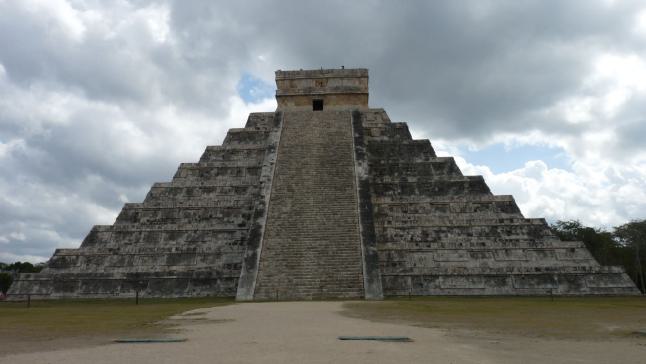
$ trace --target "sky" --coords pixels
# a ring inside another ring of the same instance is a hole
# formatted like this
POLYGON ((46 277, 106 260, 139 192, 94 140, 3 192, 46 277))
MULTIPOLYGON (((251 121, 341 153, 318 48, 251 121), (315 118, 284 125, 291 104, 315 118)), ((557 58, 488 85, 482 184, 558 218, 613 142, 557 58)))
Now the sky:
POLYGON ((646 7, 645 1, 487 0, 461 1, 296 1, 0 0, 0 261, 46 261, 56 248, 76 248, 94 224, 112 224, 124 203, 142 201, 153 182, 170 181, 180 162, 196 162, 207 145, 220 145, 229 128, 243 127, 249 112, 275 110, 274 70, 363 67, 370 70, 370 106, 385 108, 392 120, 407 122, 415 138, 429 138, 440 156, 454 156, 464 175, 482 175, 495 194, 513 194, 526 217, 545 217, 550 221, 576 219, 590 226, 607 228, 646 217, 646 7))

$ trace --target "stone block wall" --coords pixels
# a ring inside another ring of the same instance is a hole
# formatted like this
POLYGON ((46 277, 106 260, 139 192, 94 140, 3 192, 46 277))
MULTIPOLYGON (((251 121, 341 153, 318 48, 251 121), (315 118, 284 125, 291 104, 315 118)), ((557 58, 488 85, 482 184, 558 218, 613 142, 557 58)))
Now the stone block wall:
POLYGON ((374 228, 384 295, 530 295, 637 294, 637 289, 624 272, 616 267, 602 267, 594 259, 581 242, 562 242, 553 234, 544 220, 525 218, 511 196, 497 196, 492 194, 481 176, 464 176, 451 157, 437 157, 428 140, 413 140, 405 123, 392 123, 383 109, 372 109, 360 114, 362 128, 356 133, 362 133, 367 154, 374 228))
POLYGON ((320 69, 318 70, 283 71, 276 71, 276 97, 278 110, 301 111, 312 111, 312 101, 315 99, 323 101, 325 110, 352 110, 358 108, 364 109, 368 108, 368 69, 320 69))

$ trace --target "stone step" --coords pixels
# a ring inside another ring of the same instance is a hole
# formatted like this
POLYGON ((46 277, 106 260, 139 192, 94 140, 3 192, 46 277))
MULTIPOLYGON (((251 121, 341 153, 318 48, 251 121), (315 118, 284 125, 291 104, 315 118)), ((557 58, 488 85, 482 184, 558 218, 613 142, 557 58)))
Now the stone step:
POLYGON ((377 244, 380 250, 408 250, 412 252, 422 250, 453 249, 539 249, 544 248, 548 249, 555 248, 575 248, 584 247, 584 243, 577 241, 562 241, 555 237, 553 239, 545 238, 537 240, 535 239, 525 239, 506 237, 477 237, 465 235, 463 236, 433 240, 421 241, 403 241, 399 240, 387 241, 381 241, 377 244))
POLYGON ((477 214, 471 213, 469 214, 448 214, 437 216, 424 214, 408 215, 395 215, 388 214, 378 215, 381 220, 382 226, 387 227, 424 227, 435 226, 443 228, 449 228, 463 226, 479 226, 502 225, 506 226, 525 225, 547 225, 543 219, 530 219, 519 216, 506 217, 502 214, 477 214))
POLYGON ((445 274, 432 276, 393 276, 387 275, 383 276, 385 290, 391 295, 549 295, 553 294, 564 295, 591 294, 635 294, 633 285, 626 278, 625 273, 579 272, 554 272, 550 273, 520 274, 463 274, 449 275, 445 274))
POLYGON ((414 217, 421 216, 462 216, 477 217, 482 215, 495 216, 499 216, 503 218, 514 217, 522 217, 520 210, 514 200, 509 200, 505 201, 492 201, 480 202, 476 201, 462 202, 419 202, 415 203, 411 202, 407 203, 378 203, 374 204, 375 215, 394 216, 410 216, 414 217))
POLYGON ((266 145, 270 132, 270 130, 259 130, 248 128, 237 128, 229 130, 223 142, 224 146, 254 145, 266 145))
POLYGON ((162 189, 199 188, 214 188, 230 186, 254 186, 258 184, 259 175, 242 175, 240 176, 215 176, 208 178, 193 180, 190 179, 186 180, 181 178, 176 181, 166 182, 157 182, 153 184, 152 189, 162 189))
POLYGON ((377 163, 370 165, 371 172, 374 181, 379 181, 386 178, 395 179, 405 177, 411 178, 434 177, 458 177, 463 176, 453 158, 433 158, 427 161, 408 162, 394 161, 391 163, 377 163))
POLYGON ((207 163, 226 162, 263 163, 267 149, 267 145, 239 145, 237 146, 208 146, 200 158, 199 163, 207 163))
POLYGON ((179 167, 173 178, 173 182, 175 183, 181 180, 193 180, 197 181, 208 180, 212 180, 225 177, 259 177, 262 165, 258 163, 248 161, 247 164, 239 164, 229 161, 225 162, 222 162, 210 162, 188 166, 184 165, 179 167), (227 164, 225 165, 218 165, 220 164, 227 164))
POLYGON ((207 209, 211 208, 226 209, 247 209, 251 210, 253 208, 254 202, 251 196, 245 196, 239 197, 231 196, 228 198, 223 198, 213 201, 198 199, 188 199, 177 201, 158 201, 146 203, 125 203, 123 209, 137 210, 158 209, 181 209, 185 208, 190 209, 207 209))
POLYGON ((238 197, 239 198, 253 199, 258 192, 259 184, 257 180, 257 183, 249 184, 223 185, 207 185, 195 186, 197 185, 185 186, 161 185, 153 186, 145 198, 144 203, 147 204, 162 201, 165 203, 178 203, 181 201, 188 201, 199 198, 204 201, 208 200, 214 203, 218 200, 224 198, 238 197))
POLYGON ((419 196, 374 196, 373 198, 375 206, 386 205, 421 204, 432 204, 469 203, 507 202, 513 202, 514 200, 513 196, 509 195, 479 195, 461 196, 457 195, 419 196))
POLYGON ((224 160, 205 161, 195 162, 181 163, 177 170, 203 169, 214 168, 253 168, 261 166, 263 164, 264 158, 261 157, 264 156, 264 152, 257 160, 248 158, 243 160, 238 161, 224 160))
POLYGON ((185 207, 163 208, 145 207, 135 208, 129 206, 123 208, 116 220, 114 224, 170 224, 197 223, 201 224, 214 223, 227 223, 236 224, 243 220, 248 220, 252 211, 253 206, 249 206, 245 208, 235 207, 185 207))
POLYGON ((285 113, 273 185, 254 299, 270 299, 276 295, 296 299, 306 299, 317 296, 358 297, 363 296, 363 282, 352 139, 351 112, 330 112, 310 113, 285 113))
POLYGON ((184 245, 188 248, 199 248, 206 244, 210 245, 213 249, 223 246, 244 246, 247 229, 241 229, 235 230, 229 229, 219 230, 215 229, 209 230, 151 230, 134 229, 123 231, 93 231, 86 237, 81 245, 82 249, 98 250, 103 251, 110 252, 117 248, 122 250, 126 249, 147 249, 153 251, 156 249, 165 249, 184 245))
POLYGON ((397 241, 406 242, 425 241, 448 242, 460 239, 462 237, 472 237, 480 239, 497 238, 505 237, 511 239, 529 239, 538 240, 546 238, 554 238, 553 233, 545 226, 529 225, 500 225, 461 227, 452 228, 448 227, 431 226, 425 227, 393 227, 383 228, 377 227, 376 231, 380 238, 379 241, 397 241))
POLYGON ((412 140, 408 141, 400 140, 371 140, 367 146, 367 150, 369 157, 369 165, 389 163, 393 161, 400 163, 403 161, 413 162, 422 161, 429 161, 436 157, 436 154, 428 140, 412 140))
POLYGON ((487 195, 491 194, 491 192, 481 176, 466 176, 461 179, 431 180, 420 182, 407 182, 403 181, 395 182, 371 183, 374 193, 378 196, 388 196, 392 197, 407 196, 417 196, 428 197, 454 195, 458 196, 487 195))
POLYGON ((272 112, 258 112, 254 113, 250 113, 248 117, 247 121, 244 128, 251 128, 272 129, 277 126, 274 119, 276 113, 272 112))

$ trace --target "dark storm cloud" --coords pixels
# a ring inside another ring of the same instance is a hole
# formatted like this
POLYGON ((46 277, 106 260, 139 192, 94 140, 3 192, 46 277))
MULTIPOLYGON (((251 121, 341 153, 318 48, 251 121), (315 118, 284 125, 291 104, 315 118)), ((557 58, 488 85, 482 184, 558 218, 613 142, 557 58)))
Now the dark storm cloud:
MULTIPOLYGON (((327 1, 159 1, 83 2, 59 0, 0 1, 0 239, 0 252, 8 256, 49 256, 53 247, 77 245, 94 223, 111 223, 123 201, 141 201, 151 183, 170 179, 178 163, 196 160, 206 144, 218 144, 228 126, 243 126, 244 119, 227 124, 240 107, 232 104, 243 74, 273 82, 273 70, 327 67, 368 67, 371 72, 371 105, 386 108, 393 119, 409 121, 415 129, 445 140, 483 142, 503 134, 535 132, 566 140, 599 127, 601 123, 569 123, 546 112, 563 100, 586 93, 585 84, 594 66, 593 60, 601 53, 626 53, 646 57, 646 36, 633 30, 641 2, 513 1, 453 1, 449 2, 327 1)), ((617 129, 612 131, 626 143, 616 142, 607 153, 617 159, 643 151, 639 136, 643 131, 643 107, 636 96, 616 115, 617 129)), ((579 147, 573 142, 573 150, 586 150, 583 141, 579 147)))
MULTIPOLYGON (((621 160, 628 153, 635 150, 644 150, 646 142, 646 96, 639 98, 635 98, 627 104, 619 118, 622 122, 617 127, 616 132, 617 134, 616 143, 610 151, 608 156, 621 160)), ((643 159, 646 160, 646 155, 643 159)))
POLYGON ((638 9, 638 3, 622 3, 611 8, 602 3, 553 1, 459 2, 427 2, 424 6, 417 2, 372 2, 368 4, 358 1, 346 7, 346 2, 323 5, 309 2, 293 3, 288 15, 281 9, 268 6, 249 7, 251 22, 257 24, 258 41, 276 48, 273 60, 289 59, 287 67, 307 67, 347 65, 369 67, 371 71, 373 105, 388 106, 391 113, 418 122, 426 121, 425 128, 439 137, 484 138, 501 130, 515 131, 530 128, 554 128, 559 126, 549 120, 526 121, 525 115, 530 111, 541 109, 578 90, 590 67, 590 57, 600 49, 632 47, 639 42, 631 32, 632 18, 638 9))
POLYGON ((196 44, 207 44, 217 50, 216 42, 209 39, 214 29, 234 28, 237 34, 224 43, 227 50, 233 41, 251 57, 254 53, 270 54, 272 66, 285 69, 347 66, 371 68, 372 105, 387 106, 391 113, 407 120, 414 120, 417 125, 442 138, 485 139, 500 131, 516 132, 534 128, 551 132, 580 133, 579 128, 565 125, 559 120, 528 118, 533 111, 540 110, 579 90, 590 71, 590 59, 600 51, 644 51, 645 39, 633 33, 633 18, 640 9, 640 2, 589 2, 549 1, 507 1, 403 2, 324 2, 297 1, 276 3, 258 2, 253 5, 243 2, 223 6, 209 1, 195 2, 175 1, 173 5, 173 26, 196 44))

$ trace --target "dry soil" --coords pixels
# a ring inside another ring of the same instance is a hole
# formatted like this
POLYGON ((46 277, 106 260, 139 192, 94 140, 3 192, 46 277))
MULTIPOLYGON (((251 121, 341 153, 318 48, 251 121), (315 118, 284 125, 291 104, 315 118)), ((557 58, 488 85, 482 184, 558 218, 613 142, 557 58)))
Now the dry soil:
POLYGON ((92 346, 24 353, 0 357, 0 362, 13 363, 227 363, 525 363, 643 363, 646 356, 646 339, 638 338, 605 341, 595 340, 570 340, 492 335, 481 331, 461 331, 459 335, 440 328, 427 328, 403 324, 376 322, 342 315, 344 302, 276 302, 272 303, 248 303, 190 311, 170 318, 181 329, 170 336, 187 338, 187 342, 156 344, 120 344, 108 342, 87 344, 92 346), (336 338, 341 335, 370 335, 407 336, 415 340, 409 343, 357 341, 341 341, 336 338))

